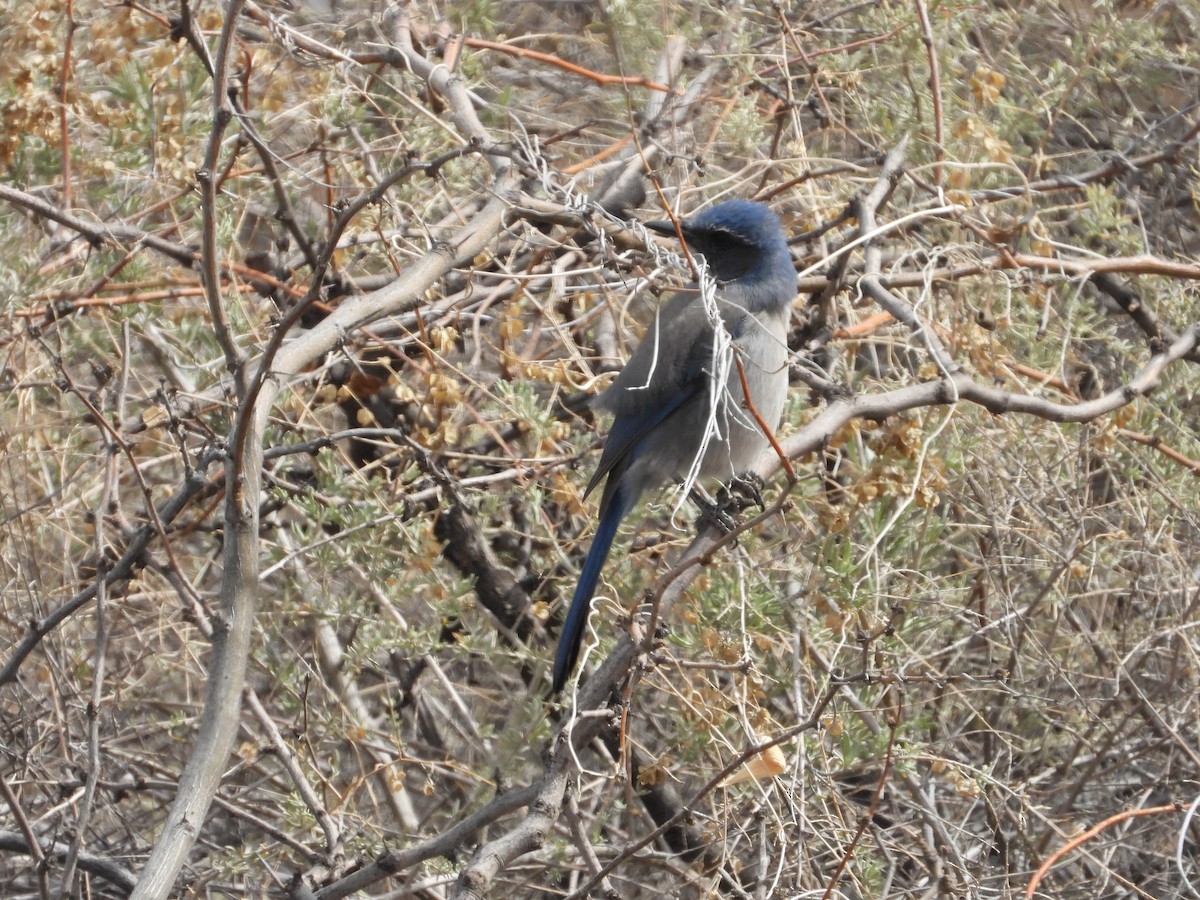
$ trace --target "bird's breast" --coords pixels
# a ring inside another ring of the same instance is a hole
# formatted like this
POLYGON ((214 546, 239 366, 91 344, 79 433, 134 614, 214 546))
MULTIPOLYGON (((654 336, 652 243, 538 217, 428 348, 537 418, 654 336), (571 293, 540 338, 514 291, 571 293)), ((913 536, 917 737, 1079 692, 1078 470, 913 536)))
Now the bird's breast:
POLYGON ((717 418, 721 439, 710 442, 705 457, 703 474, 723 478, 742 473, 752 465, 769 443, 762 426, 773 432, 778 426, 786 400, 788 387, 786 334, 787 320, 783 315, 765 314, 759 316, 749 316, 737 326, 734 347, 735 356, 726 388, 722 393, 717 418), (749 394, 749 404, 742 387, 743 374, 749 394))

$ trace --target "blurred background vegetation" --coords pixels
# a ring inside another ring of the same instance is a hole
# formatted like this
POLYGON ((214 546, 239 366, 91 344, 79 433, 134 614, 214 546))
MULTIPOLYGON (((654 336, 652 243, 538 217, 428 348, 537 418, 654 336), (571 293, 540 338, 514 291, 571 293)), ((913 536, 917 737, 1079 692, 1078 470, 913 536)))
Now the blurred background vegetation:
MULTIPOLYGON (((1116 390, 1197 319, 1200 12, 1192 2, 443 2, 261 2, 244 9, 231 66, 239 110, 220 147, 217 233, 225 317, 237 347, 254 357, 299 302, 298 332, 401 276, 489 200, 493 172, 437 90, 393 52, 402 26, 423 58, 460 75, 495 151, 523 168, 525 199, 500 240, 405 311, 376 320, 287 382, 266 434, 259 607, 237 748, 177 891, 179 896, 345 896, 330 888, 383 854, 426 845, 501 795, 537 783, 562 713, 544 701, 552 645, 593 525, 594 501, 582 499, 604 428, 582 403, 620 366, 673 273, 585 199, 648 151, 639 190, 607 206, 620 217, 657 218, 736 195, 768 201, 784 218, 808 286, 795 303, 795 382, 780 437, 801 433, 825 402, 800 375, 813 371, 857 395, 876 395, 938 376, 920 334, 887 318, 854 284, 863 266, 852 202, 876 184, 883 155, 906 138, 906 169, 879 215, 884 273, 958 362, 981 383, 1068 404, 1116 390), (483 575, 510 579, 484 598, 483 575)), ((1128 810, 1180 806, 1120 821, 1063 856, 1036 887, 1039 897, 1186 897, 1200 893, 1200 836, 1187 808, 1200 796, 1196 353, 1169 366, 1157 391, 1085 425, 947 404, 849 425, 764 492, 784 507, 697 573, 659 643, 616 699, 613 732, 579 750, 580 782, 542 845, 495 875, 492 897, 566 897, 607 866, 605 887, 619 897, 1020 897, 1041 863, 1080 832, 1128 810), (811 720, 753 780, 711 784, 747 748, 811 720)), ((192 255, 200 251, 198 175, 213 127, 212 78, 197 45, 212 45, 224 19, 218 2, 0 1, 0 424, 0 896, 125 896, 161 831, 200 711, 224 550, 222 458, 238 400, 192 255)), ((695 534, 691 509, 668 491, 631 518, 601 584, 588 670, 627 632, 629 614, 695 534)), ((419 860, 365 880, 358 897, 446 897, 474 848, 522 821, 515 808, 419 860)))

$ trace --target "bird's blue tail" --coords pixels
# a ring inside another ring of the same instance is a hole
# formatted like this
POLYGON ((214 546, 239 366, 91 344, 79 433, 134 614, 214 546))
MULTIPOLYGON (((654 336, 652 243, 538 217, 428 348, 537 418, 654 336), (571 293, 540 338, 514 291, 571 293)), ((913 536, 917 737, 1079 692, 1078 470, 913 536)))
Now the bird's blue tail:
MULTIPOLYGON (((599 522, 561 631, 554 664, 551 695, 559 693, 575 668, 590 610, 590 606, 602 568, 608 556, 619 525, 635 499, 627 488, 619 484, 610 497, 606 497, 599 522)), ((619 477, 619 473, 612 473, 609 478, 619 477)))

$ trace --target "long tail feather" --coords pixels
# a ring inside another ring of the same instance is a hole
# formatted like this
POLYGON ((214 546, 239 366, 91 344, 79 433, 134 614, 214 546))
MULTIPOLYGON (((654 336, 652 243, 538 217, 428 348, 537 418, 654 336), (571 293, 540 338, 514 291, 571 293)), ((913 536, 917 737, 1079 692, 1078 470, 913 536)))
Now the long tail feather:
POLYGON ((551 695, 559 693, 575 668, 598 579, 611 548, 619 525, 635 499, 628 496, 630 492, 618 484, 608 501, 602 504, 603 510, 560 634, 553 672, 551 695))

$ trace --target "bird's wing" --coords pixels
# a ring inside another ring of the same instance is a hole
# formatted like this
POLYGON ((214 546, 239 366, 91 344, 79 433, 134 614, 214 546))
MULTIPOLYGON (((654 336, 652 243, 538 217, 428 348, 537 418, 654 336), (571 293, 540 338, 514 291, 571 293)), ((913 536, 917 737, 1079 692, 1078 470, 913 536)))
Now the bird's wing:
POLYGON ((714 340, 714 329, 698 297, 693 294, 681 294, 672 299, 658 314, 627 364, 613 383, 594 403, 597 408, 611 411, 615 416, 597 469, 587 488, 588 493, 609 473, 620 469, 637 443, 680 407, 708 386, 704 368, 711 363, 714 340))

